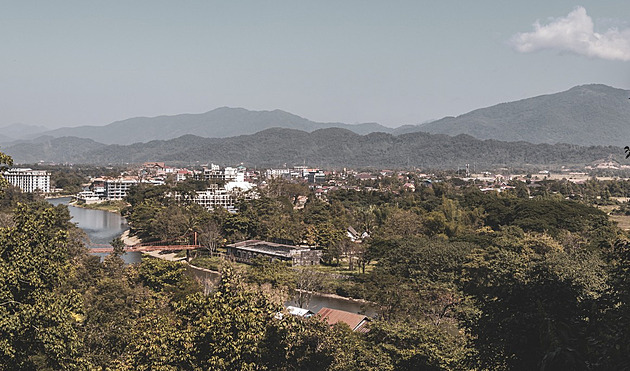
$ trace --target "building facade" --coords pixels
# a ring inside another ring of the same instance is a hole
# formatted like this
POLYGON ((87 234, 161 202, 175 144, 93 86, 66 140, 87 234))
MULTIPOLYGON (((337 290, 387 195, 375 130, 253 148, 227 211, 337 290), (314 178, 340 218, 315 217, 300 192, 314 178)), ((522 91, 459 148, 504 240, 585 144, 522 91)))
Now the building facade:
POLYGON ((125 197, 132 186, 133 186, 139 183, 136 179, 127 177, 119 177, 121 178, 109 179, 105 180, 105 198, 108 200, 121 200, 125 197))
POLYGON ((287 245, 257 240, 249 240, 227 245, 226 246, 228 255, 240 262, 251 264, 255 258, 264 258, 273 261, 284 261, 289 263, 293 266, 300 266, 319 265, 322 254, 322 251, 308 247, 287 245))
POLYGON ((213 210, 220 207, 230 210, 234 209, 235 201, 234 197, 232 197, 231 193, 224 188, 219 188, 216 184, 212 184, 211 186, 204 191, 197 191, 194 199, 192 200, 196 203, 209 210, 213 210))
POLYGON ((28 192, 32 193, 37 191, 45 193, 50 193, 50 173, 43 170, 33 170, 29 168, 15 168, 7 170, 4 174, 5 179, 11 184, 19 188, 24 192, 28 192))

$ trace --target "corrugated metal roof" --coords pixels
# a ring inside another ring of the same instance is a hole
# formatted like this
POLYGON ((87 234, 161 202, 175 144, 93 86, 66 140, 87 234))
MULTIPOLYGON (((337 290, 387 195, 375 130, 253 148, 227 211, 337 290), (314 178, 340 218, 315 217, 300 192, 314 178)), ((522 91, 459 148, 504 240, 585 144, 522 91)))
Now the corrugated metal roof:
POLYGON ((367 332, 365 325, 370 320, 368 316, 353 313, 341 310, 339 310, 323 307, 318 311, 317 315, 326 320, 329 325, 333 325, 339 322, 345 323, 354 331, 367 332))

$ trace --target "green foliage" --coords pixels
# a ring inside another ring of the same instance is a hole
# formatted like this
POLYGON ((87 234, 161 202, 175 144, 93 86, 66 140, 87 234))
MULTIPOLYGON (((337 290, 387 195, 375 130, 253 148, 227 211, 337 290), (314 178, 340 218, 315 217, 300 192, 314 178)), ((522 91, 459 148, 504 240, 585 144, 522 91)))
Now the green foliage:
POLYGON ((595 252, 568 253, 555 247, 540 248, 539 241, 533 246, 522 240, 518 249, 496 248, 476 251, 465 265, 463 280, 464 291, 473 296, 482 314, 472 319, 467 325, 473 336, 476 347, 480 354, 480 367, 505 367, 512 369, 529 370, 545 366, 553 368, 581 369, 586 367, 587 345, 583 342, 588 324, 588 313, 594 301, 600 297, 606 288, 606 275, 603 269, 603 263, 595 252))
POLYGON ((4 178, 3 174, 9 167, 13 165, 13 158, 1 152, 0 153, 0 196, 4 195, 3 194, 3 189, 7 187, 9 185, 8 181, 4 178))
POLYGON ((13 226, 0 230, 0 369, 10 370, 44 368, 63 369, 76 369, 84 363, 80 341, 77 332, 77 327, 82 322, 83 314, 81 297, 73 290, 63 290, 64 282, 72 272, 68 243, 68 232, 60 226, 67 222, 68 217, 52 206, 36 208, 20 204, 15 213, 13 226))
POLYGON ((178 262, 172 262, 164 260, 152 258, 142 259, 142 263, 138 267, 138 277, 143 285, 157 292, 184 290, 190 292, 194 292, 196 287, 194 283, 186 274, 186 270, 184 265, 178 262))
POLYGON ((161 159, 186 163, 203 162, 210 158, 219 163, 227 164, 234 163, 236 159, 252 167, 274 167, 279 164, 302 165, 303 154, 308 154, 309 162, 314 165, 325 165, 329 167, 408 167, 453 169, 466 163, 475 163, 478 167, 509 166, 536 164, 585 164, 616 154, 623 155, 620 148, 600 146, 587 147, 565 144, 534 144, 522 142, 486 141, 463 135, 452 137, 419 132, 397 135, 377 133, 363 136, 339 128, 329 128, 310 133, 286 129, 270 129, 243 137, 221 138, 204 138, 191 135, 156 143, 135 143, 131 145, 115 145, 107 146, 88 139, 74 138, 53 138, 43 146, 39 143, 26 143, 11 147, 11 152, 19 162, 36 162, 42 159, 49 161, 97 164, 140 162, 161 159))
MULTIPOLYGON (((628 286, 630 251, 626 240, 615 241, 623 234, 608 221, 607 216, 587 203, 601 195, 624 193, 630 185, 589 182, 583 185, 547 182, 532 192, 533 200, 523 193, 484 194, 464 182, 437 182, 430 187, 419 185, 415 192, 403 191, 398 179, 378 179, 372 191, 337 190, 320 200, 300 185, 274 180, 259 200, 242 200, 236 214, 221 209, 209 212, 185 201, 178 203, 166 196, 174 187, 136 188, 131 192, 126 213, 134 233, 145 239, 167 239, 194 231, 213 257, 194 260, 224 272, 216 291, 205 297, 183 264, 148 258, 135 265, 125 265, 121 258, 121 240, 112 241, 118 249, 103 260, 87 254, 67 209, 33 201, 18 208, 8 221, 6 210, 19 201, 30 201, 23 195, 10 189, 0 203, 6 205, 0 239, 0 369, 40 369, 198 370, 205 369, 311 370, 606 369, 627 369, 630 290, 628 286), (221 244, 246 238, 273 239, 318 245, 324 249, 326 261, 337 266, 295 268, 263 259, 238 269, 216 254, 222 252, 221 244), (368 333, 353 333, 345 324, 330 326, 317 318, 303 319, 282 312, 282 302, 291 295, 302 305, 309 301, 309 291, 330 292, 368 299, 369 309, 379 312, 368 333), (371 235, 359 244, 346 239, 348 225, 371 235), (294 208, 297 196, 309 195, 304 209, 294 208), (582 195, 568 202, 565 193, 582 195), (364 272, 353 268, 367 266, 364 272)), ((197 185, 188 182, 179 191, 192 191, 197 185)))
POLYGON ((231 268, 226 266, 223 273, 222 279, 217 292, 207 298, 200 294, 191 295, 177 308, 177 312, 190 326, 187 330, 193 343, 189 352, 194 361, 195 366, 201 369, 256 369, 260 354, 260 344, 264 338, 267 323, 273 320, 273 316, 280 308, 270 303, 265 297, 239 289, 236 278, 231 268))
POLYGON ((378 321, 371 324, 368 339, 384 352, 390 356, 395 370, 471 370, 470 360, 474 354, 474 350, 470 348, 465 337, 449 334, 446 330, 428 323, 417 321, 403 323, 378 321))

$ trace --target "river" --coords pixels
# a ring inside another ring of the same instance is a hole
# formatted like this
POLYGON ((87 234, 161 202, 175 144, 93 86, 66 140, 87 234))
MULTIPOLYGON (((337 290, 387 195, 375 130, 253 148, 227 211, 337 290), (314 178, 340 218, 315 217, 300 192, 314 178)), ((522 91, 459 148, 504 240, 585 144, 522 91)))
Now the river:
MULTIPOLYGON (((51 204, 56 205, 63 204, 67 205, 73 222, 80 228, 85 231, 91 243, 96 244, 109 244, 113 238, 120 236, 123 232, 130 229, 125 219, 118 214, 106 211, 76 207, 68 204, 71 199, 68 196, 63 198, 59 198, 47 199, 51 204)), ((363 312, 366 308, 363 308, 360 302, 318 295, 314 293, 307 308, 315 313, 324 307, 348 311, 356 313, 363 312)), ((126 263, 135 263, 140 261, 142 254, 138 252, 132 252, 123 254, 123 258, 126 263)), ((217 277, 207 277, 208 273, 192 270, 194 275, 204 280, 210 278, 216 281, 217 277)), ((372 316, 375 311, 371 308, 367 308, 367 314, 372 316)), ((296 302, 287 302, 286 305, 292 305, 296 306, 296 302)), ((96 254, 104 257, 107 254, 96 254)))
MULTIPOLYGON (((129 229, 127 222, 123 217, 116 213, 100 210, 89 209, 77 207, 68 204, 71 199, 68 197, 48 199, 51 204, 56 205, 63 204, 67 205, 73 222, 86 233, 91 243, 96 244, 109 244, 115 237, 119 237, 123 232, 129 229)), ((141 253, 137 252, 132 252, 123 254, 123 260, 127 263, 135 263, 141 261, 141 253)), ((107 254, 96 254, 104 257, 107 254)))

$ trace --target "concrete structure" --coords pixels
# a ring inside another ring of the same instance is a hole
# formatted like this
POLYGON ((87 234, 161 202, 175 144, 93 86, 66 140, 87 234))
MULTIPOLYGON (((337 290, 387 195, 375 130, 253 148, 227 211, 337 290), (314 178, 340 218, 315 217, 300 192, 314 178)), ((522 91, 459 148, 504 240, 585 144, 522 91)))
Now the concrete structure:
POLYGON ((94 192, 90 190, 86 190, 79 193, 75 196, 75 198, 78 202, 83 203, 88 205, 91 204, 99 203, 103 201, 99 195, 94 192))
POLYGON ((175 174, 176 174, 176 181, 178 182, 183 181, 194 176, 194 173, 191 171, 187 169, 178 169, 175 174))
POLYGON ((209 210, 212 210, 218 207, 222 207, 229 210, 234 209, 235 201, 234 197, 224 188, 220 188, 214 183, 211 187, 204 191, 197 191, 195 197, 192 201, 198 204, 209 210))
POLYGON ((231 256, 237 261, 245 263, 251 263, 253 259, 260 258, 266 258, 272 261, 284 261, 288 262, 293 266, 297 266, 318 265, 321 259, 322 251, 306 247, 281 244, 257 240, 248 240, 228 245, 227 246, 227 254, 231 256))
POLYGON ((128 177, 121 177, 119 178, 109 179, 105 180, 105 198, 109 200, 121 200, 126 197, 127 193, 132 186, 138 184, 138 180, 134 178, 128 177))
POLYGON ((325 174, 323 171, 317 170, 319 171, 313 171, 309 172, 307 178, 309 183, 315 183, 319 184, 324 183, 326 179, 325 174))
POLYGON ((14 168, 8 170, 3 174, 6 180, 11 184, 21 189, 22 191, 31 193, 37 191, 45 193, 50 193, 50 173, 43 170, 35 170, 28 168, 14 168))

